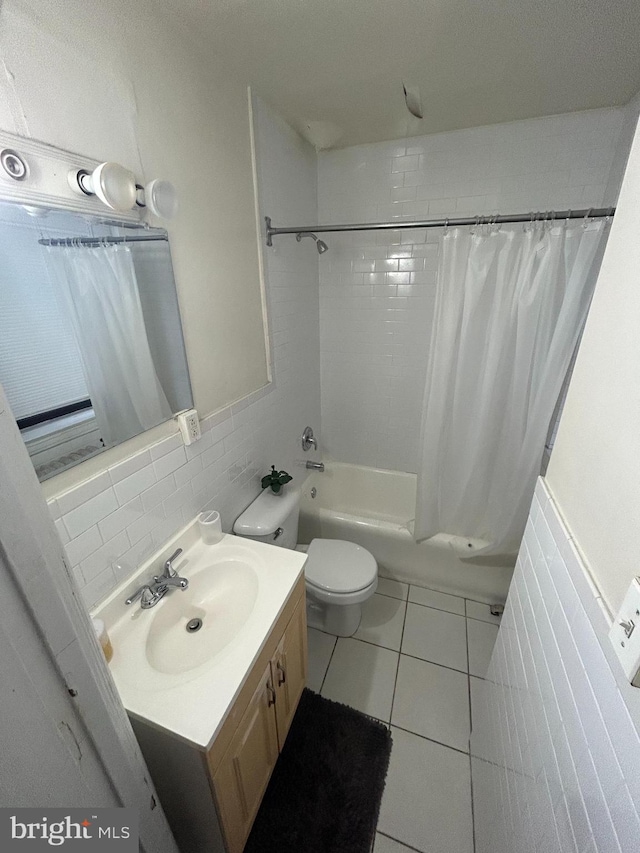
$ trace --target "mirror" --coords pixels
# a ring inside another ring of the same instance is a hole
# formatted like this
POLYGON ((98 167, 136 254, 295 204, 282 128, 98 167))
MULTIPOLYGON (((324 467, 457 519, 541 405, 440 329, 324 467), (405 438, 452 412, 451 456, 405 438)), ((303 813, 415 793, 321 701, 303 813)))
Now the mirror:
POLYGON ((193 406, 168 238, 165 231, 61 210, 1 203, 0 216, 0 378, 40 480, 44 480, 171 418, 175 413, 193 406))

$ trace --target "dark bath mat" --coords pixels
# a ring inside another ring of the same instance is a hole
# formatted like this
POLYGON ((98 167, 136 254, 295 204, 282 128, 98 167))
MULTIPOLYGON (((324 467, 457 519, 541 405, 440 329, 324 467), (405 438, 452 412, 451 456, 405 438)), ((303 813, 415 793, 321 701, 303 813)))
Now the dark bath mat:
POLYGON ((384 725, 347 706, 328 700, 309 690, 305 689, 246 846, 245 853, 369 853, 372 846, 392 745, 391 733, 384 725))

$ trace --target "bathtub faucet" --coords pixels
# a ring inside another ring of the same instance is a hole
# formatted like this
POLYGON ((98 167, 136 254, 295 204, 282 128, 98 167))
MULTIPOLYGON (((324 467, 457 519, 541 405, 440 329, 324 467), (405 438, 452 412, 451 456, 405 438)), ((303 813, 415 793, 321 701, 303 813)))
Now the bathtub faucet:
POLYGON ((310 460, 306 462, 306 468, 312 470, 320 472, 324 472, 325 467, 323 462, 314 462, 310 460))

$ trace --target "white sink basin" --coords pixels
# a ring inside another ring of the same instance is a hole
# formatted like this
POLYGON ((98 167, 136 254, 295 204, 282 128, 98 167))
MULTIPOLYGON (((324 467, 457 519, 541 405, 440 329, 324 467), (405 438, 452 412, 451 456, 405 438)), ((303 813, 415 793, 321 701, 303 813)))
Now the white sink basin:
POLYGON ((213 666, 217 654, 231 642, 246 623, 254 608, 258 594, 258 579, 255 569, 245 561, 230 559, 206 564, 189 578, 189 586, 185 591, 171 590, 157 606, 147 611, 152 622, 146 641, 146 656, 150 666, 159 672, 170 674, 187 672, 207 662, 213 666), (201 620, 201 627, 191 633, 187 627, 191 620, 201 620))
POLYGON ((230 535, 214 546, 205 545, 199 537, 196 521, 175 536, 92 614, 104 620, 114 648, 110 669, 124 705, 130 714, 167 731, 200 748, 207 748, 213 740, 290 594, 302 574, 306 554, 230 535), (155 607, 143 610, 138 601, 127 607, 123 602, 136 589, 161 572, 163 561, 179 547, 183 552, 173 565, 179 575, 190 580, 187 590, 170 589, 155 607), (190 631, 186 628, 192 620, 202 620, 196 631, 190 631))

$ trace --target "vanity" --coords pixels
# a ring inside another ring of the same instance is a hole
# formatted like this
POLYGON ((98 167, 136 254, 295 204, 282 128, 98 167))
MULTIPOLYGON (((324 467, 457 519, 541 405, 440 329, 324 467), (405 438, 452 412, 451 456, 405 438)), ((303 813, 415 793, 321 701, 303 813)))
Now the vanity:
POLYGON ((304 573, 305 554, 225 534, 219 544, 205 545, 195 521, 169 541, 166 547, 92 613, 105 621, 114 650, 110 668, 180 849, 188 853, 242 853, 306 681, 307 645, 304 573), (183 552, 171 563, 177 574, 189 581, 187 589, 172 588, 154 605, 143 610, 138 599, 127 607, 124 600, 162 571, 162 565, 180 547, 183 552))

